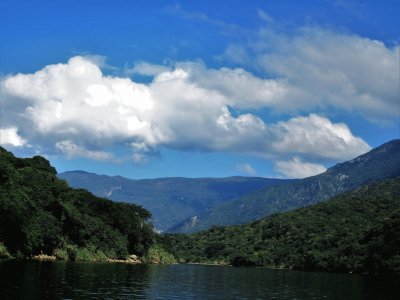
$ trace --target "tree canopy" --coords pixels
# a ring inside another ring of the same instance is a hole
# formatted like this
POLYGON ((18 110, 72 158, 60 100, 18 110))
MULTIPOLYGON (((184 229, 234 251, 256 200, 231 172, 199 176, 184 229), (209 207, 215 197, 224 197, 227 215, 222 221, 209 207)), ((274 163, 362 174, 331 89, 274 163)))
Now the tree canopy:
POLYGON ((375 273, 392 272, 400 274, 400 178, 364 186, 354 191, 342 194, 331 200, 293 211, 274 215, 246 225, 227 227, 217 227, 201 232, 188 235, 167 235, 163 237, 164 246, 171 251, 177 259, 183 262, 208 262, 223 263, 241 266, 264 266, 293 269, 375 273))
POLYGON ((31 256, 39 253, 56 254, 72 259, 79 259, 82 248, 109 258, 125 258, 129 252, 141 255, 145 254, 153 242, 154 236, 152 224, 148 221, 151 216, 149 212, 138 205, 114 202, 94 196, 86 190, 70 188, 65 181, 56 178, 56 171, 47 160, 39 156, 23 159, 14 157, 13 154, 0 147, 0 241, 13 256, 31 256))

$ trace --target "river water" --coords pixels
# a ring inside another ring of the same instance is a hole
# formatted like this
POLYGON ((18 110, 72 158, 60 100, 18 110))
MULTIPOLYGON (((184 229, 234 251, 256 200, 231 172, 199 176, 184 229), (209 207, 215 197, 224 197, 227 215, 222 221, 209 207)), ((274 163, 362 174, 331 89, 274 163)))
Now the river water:
POLYGON ((373 300, 384 299, 400 299, 400 277, 387 277, 367 276, 351 274, 339 274, 251 268, 241 268, 199 265, 133 265, 113 263, 93 263, 53 262, 5 260, 0 262, 0 299, 341 299, 369 299, 373 300))

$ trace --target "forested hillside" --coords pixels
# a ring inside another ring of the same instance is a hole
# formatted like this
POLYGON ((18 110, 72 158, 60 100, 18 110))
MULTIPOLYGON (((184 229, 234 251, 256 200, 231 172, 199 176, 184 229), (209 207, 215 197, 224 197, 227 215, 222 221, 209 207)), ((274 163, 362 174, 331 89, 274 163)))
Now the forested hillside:
POLYGON ((6 256, 10 254, 17 257, 27 257, 41 253, 57 256, 62 259, 83 260, 90 259, 123 258, 132 253, 142 255, 146 253, 153 241, 154 236, 152 226, 148 221, 151 216, 148 211, 139 206, 125 203, 115 203, 109 200, 99 198, 84 190, 70 188, 65 181, 56 178, 56 171, 47 160, 39 156, 23 159, 14 157, 13 154, 0 147, 0 255, 6 256))
POLYGON ((362 185, 400 176, 400 140, 393 140, 378 147, 365 154, 354 159, 337 165, 329 169, 325 172, 319 175, 289 182, 285 184, 269 186, 229 202, 225 202, 209 210, 204 214, 196 216, 196 222, 194 223, 189 219, 171 228, 168 232, 182 233, 193 232, 209 228, 215 225, 234 225, 248 223, 272 214, 311 205, 331 198, 340 193, 354 189, 362 185))
POLYGON ((58 174, 59 178, 65 179, 72 187, 86 189, 100 197, 106 197, 115 201, 134 203, 142 206, 152 213, 154 226, 158 230, 164 231, 190 217, 201 214, 214 206, 268 186, 284 183, 286 180, 273 179, 254 177, 201 178, 166 178, 134 180, 118 176, 111 176, 101 175, 80 171, 70 171, 58 174))
MULTIPOLYGON (((311 270, 381 273, 400 273, 400 177, 382 182, 368 184, 327 201, 289 212, 274 215, 249 224, 229 227, 214 227, 206 231, 189 235, 173 234, 162 236, 156 235, 149 220, 151 214, 140 206, 124 203, 115 203, 107 199, 98 198, 85 190, 70 188, 65 181, 56 178, 56 171, 47 160, 39 156, 23 159, 14 157, 12 153, 0 148, 0 257, 29 257, 41 253, 52 255, 60 259, 89 260, 124 259, 130 254, 146 255, 154 261, 173 263, 174 259, 164 248, 182 262, 207 262, 245 266, 259 266, 311 270)), ((388 174, 398 167, 387 165, 388 174)))
POLYGON ((172 234, 163 237, 164 244, 181 262, 205 262, 229 264, 240 266, 263 266, 307 270, 314 270, 379 273, 392 272, 400 274, 400 178, 365 186, 353 191, 342 194, 331 200, 293 211, 274 215, 246 225, 227 227, 214 227, 206 231, 188 235, 172 234))

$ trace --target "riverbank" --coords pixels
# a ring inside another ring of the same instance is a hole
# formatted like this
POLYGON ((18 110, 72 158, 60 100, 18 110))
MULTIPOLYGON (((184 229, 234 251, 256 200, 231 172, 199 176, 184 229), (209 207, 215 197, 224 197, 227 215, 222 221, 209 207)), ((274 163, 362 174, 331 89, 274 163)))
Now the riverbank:
MULTIPOLYGON (((117 259, 109 258, 98 260, 94 259, 88 260, 73 260, 76 261, 80 261, 99 262, 105 262, 118 263, 137 264, 141 264, 143 263, 143 259, 141 259, 137 256, 133 254, 126 259, 117 259)), ((66 259, 60 259, 58 258, 54 255, 49 255, 41 253, 42 254, 35 255, 31 257, 24 259, 28 259, 40 261, 70 261, 72 260, 66 259)))
POLYGON ((0 259, 18 259, 44 261, 76 261, 99 262, 124 263, 131 264, 140 264, 144 263, 155 264, 173 264, 177 263, 175 257, 166 251, 159 245, 155 245, 149 248, 146 255, 142 256, 139 256, 135 254, 131 254, 124 258, 118 257, 114 255, 110 256, 101 251, 97 250, 93 247, 87 247, 81 248, 73 245, 69 245, 61 249, 59 248, 55 249, 52 254, 43 253, 27 256, 17 253, 17 255, 11 255, 5 245, 0 242, 0 259))

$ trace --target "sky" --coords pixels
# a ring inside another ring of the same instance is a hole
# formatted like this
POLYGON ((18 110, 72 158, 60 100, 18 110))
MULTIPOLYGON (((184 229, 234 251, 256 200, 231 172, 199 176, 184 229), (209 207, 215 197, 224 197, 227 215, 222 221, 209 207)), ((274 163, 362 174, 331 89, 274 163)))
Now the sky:
POLYGON ((58 171, 78 170, 133 178, 253 176, 283 178, 301 178, 318 174, 337 163, 354 158, 386 142, 400 137, 400 42, 399 1, 327 1, 242 1, 232 0, 210 1, 136 1, 118 0, 20 1, 2 0, 0 6, 0 144, 17 156, 28 157, 39 155, 46 157, 58 171))

